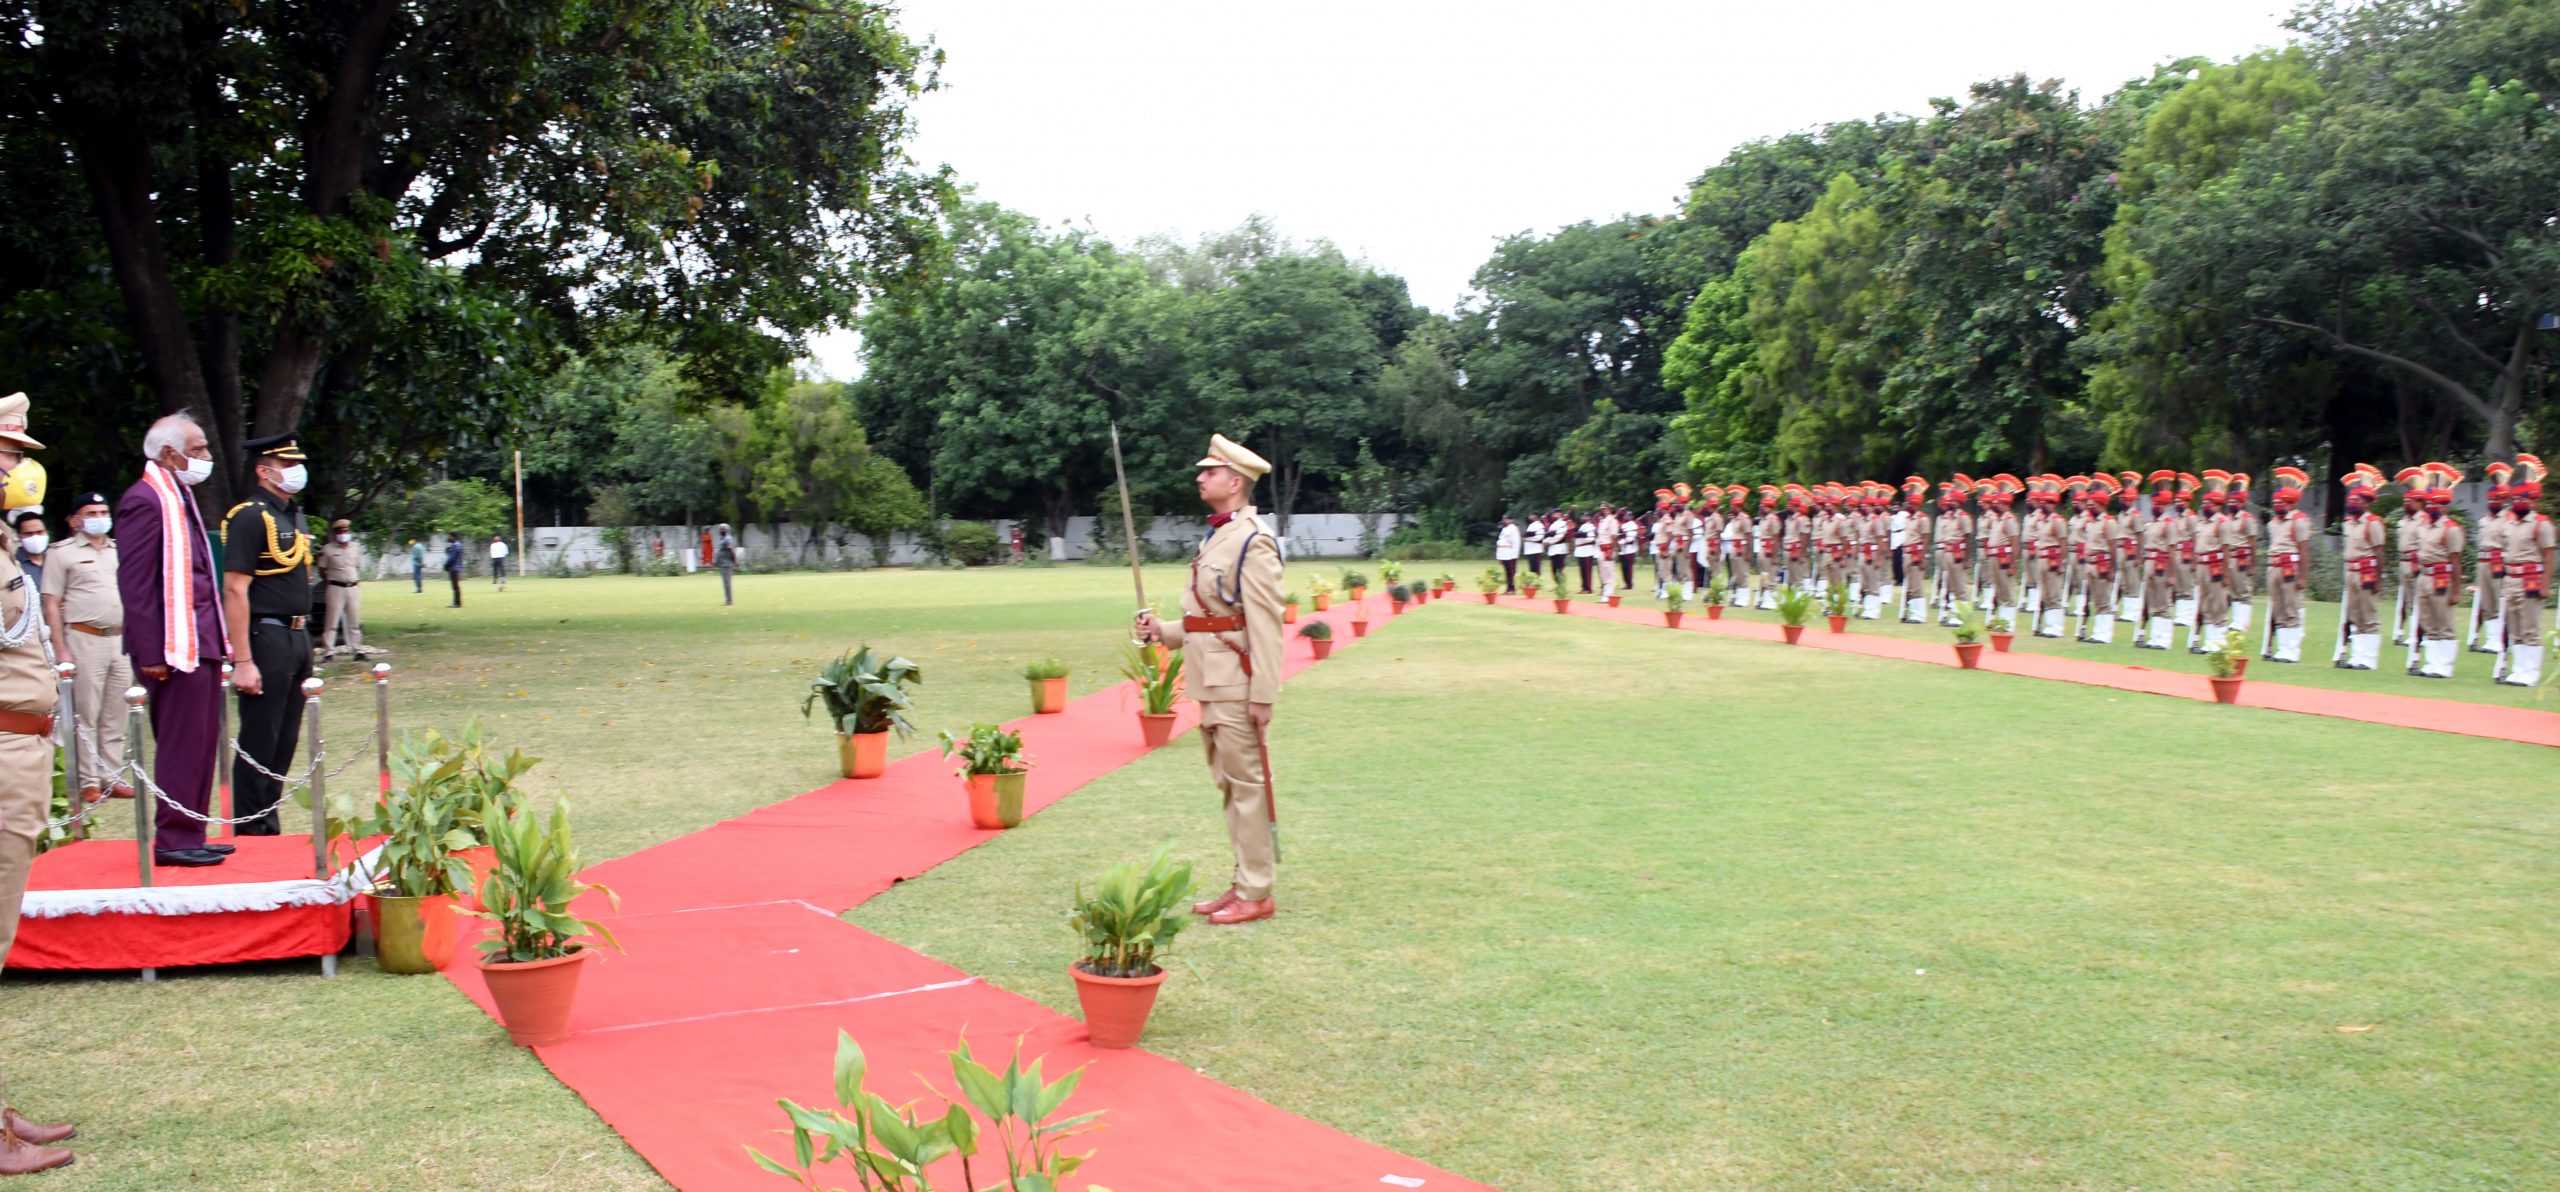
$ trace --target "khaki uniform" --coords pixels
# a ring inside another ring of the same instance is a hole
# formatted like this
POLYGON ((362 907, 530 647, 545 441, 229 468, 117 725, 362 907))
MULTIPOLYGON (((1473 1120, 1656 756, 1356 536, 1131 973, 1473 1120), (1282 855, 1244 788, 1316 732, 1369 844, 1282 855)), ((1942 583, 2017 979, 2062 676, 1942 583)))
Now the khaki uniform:
POLYGON ((1923 507, 1909 508, 1901 554, 1903 562, 1903 583, 1901 589, 1903 607, 1901 619, 1904 623, 1923 623, 1926 619, 1926 605, 1930 588, 1929 571, 1935 538, 1936 517, 1923 507))
POLYGON ((320 578, 325 583, 323 632, 319 644, 324 653, 336 649, 339 627, 345 627, 345 647, 351 652, 362 648, 361 611, 361 554, 359 546, 352 542, 340 543, 333 539, 318 550, 320 578))
POLYGON ((2560 549, 2560 536, 2549 516, 2535 512, 2515 522, 2508 531, 2505 559, 2508 571, 2504 624, 2508 645, 2502 681, 2519 686, 2532 686, 2540 681, 2542 670, 2541 618, 2543 604, 2548 595, 2555 549, 2560 549))
POLYGON ((1810 581, 1815 573, 1813 558, 1813 532, 1816 515, 1809 512, 1796 512, 1785 519, 1781 536, 1789 585, 1802 590, 1811 590, 1810 581))
POLYGON ((2304 594, 2307 583, 2310 539, 2315 529, 2308 515, 2297 509, 2279 509, 2267 527, 2269 616, 2264 655, 2273 660, 2288 663, 2299 662, 2303 627, 2304 594))
POLYGON ((1773 508, 1761 514, 1755 525, 1757 550, 1754 564, 1753 586, 1757 595, 1756 605, 1763 608, 1774 607, 1774 592, 1776 576, 1784 564, 1781 552, 1781 540, 1784 530, 1782 519, 1773 508))
POLYGON ((1960 508, 1947 509, 1935 518, 1930 537, 1937 575, 1935 602, 1940 611, 1940 623, 1951 625, 1961 623, 1955 611, 1957 604, 1970 602, 1973 594, 1965 589, 1972 572, 1971 547, 1975 529, 1972 513, 1960 508))
POLYGON ((2168 649, 2173 641, 2179 576, 2178 549, 2178 518, 2171 514, 2152 517, 2143 527, 2141 539, 2143 566, 2145 632, 2137 641, 2143 648, 2168 649))
POLYGON ((1985 513, 1981 520, 1983 563, 1991 578, 1991 603, 1997 611, 1995 615, 2010 619, 2013 632, 2016 624, 2017 602, 2016 587, 2020 547, 2020 524, 2018 516, 2004 509, 1985 513))
POLYGON ((0 635, 19 630, 25 636, 17 645, 0 646, 0 712, 12 713, 12 724, 0 725, 0 966, 14 943, 22 899, 40 835, 50 810, 55 745, 48 727, 57 705, 57 684, 42 640, 40 593, 15 560, 16 534, 0 528, 0 635), (18 717, 40 718, 46 724, 16 723, 18 717))
POLYGON ((2450 677, 2459 634, 2452 609, 2460 603, 2462 583, 2460 567, 2467 534, 2461 525, 2448 516, 2432 520, 2421 518, 2414 537, 2417 555, 2419 610, 2418 627, 2426 645, 2419 672, 2429 677, 2450 677))
POLYGON ((1281 688, 1283 640, 1281 621, 1285 574, 1278 543, 1249 505, 1215 528, 1197 551, 1182 599, 1183 619, 1162 624, 1166 644, 1183 649, 1191 696, 1201 709, 1201 734, 1211 774, 1221 790, 1235 863, 1232 885, 1241 900, 1269 900, 1277 871, 1267 753, 1263 735, 1250 718, 1250 704, 1275 704, 1281 688))
POLYGON ((75 666, 74 705, 81 751, 78 786, 84 789, 109 787, 122 756, 127 709, 122 694, 133 685, 133 671, 122 646, 123 606, 117 578, 118 558, 113 539, 95 545, 84 535, 77 535, 49 551, 50 564, 45 571, 44 592, 58 608, 64 630, 61 648, 75 666))
POLYGON ((2379 633, 2379 593, 2391 570, 2387 556, 2388 530, 2382 518, 2368 511, 2348 514, 2341 522, 2342 553, 2345 564, 2345 591, 2344 614, 2350 631, 2357 634, 2379 633))
POLYGON ((2067 598, 2070 525, 2064 516, 2046 510, 2034 525, 2029 542, 2033 546, 2038 617, 2035 633, 2038 637, 2060 638, 2062 634, 2067 598))
POLYGON ((2188 528, 2194 561, 2196 602, 2189 644, 2190 653, 2202 653, 2219 644, 2218 640, 2228 623, 2228 553, 2224 550, 2226 516, 2218 513, 2193 517, 2188 528))
POLYGON ((2075 544, 2082 576, 2080 584, 2086 615, 2081 625, 2079 640, 2104 643, 2111 641, 2115 609, 2115 594, 2119 572, 2115 551, 2117 530, 2115 517, 2108 513, 2083 515, 2075 544))

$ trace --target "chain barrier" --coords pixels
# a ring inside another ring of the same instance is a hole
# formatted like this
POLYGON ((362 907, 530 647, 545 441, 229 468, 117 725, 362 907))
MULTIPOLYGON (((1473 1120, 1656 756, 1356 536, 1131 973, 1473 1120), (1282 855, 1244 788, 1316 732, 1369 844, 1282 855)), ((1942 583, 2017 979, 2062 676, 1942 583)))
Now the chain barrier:
MULTIPOLYGON (((312 771, 306 770, 299 778, 277 774, 260 763, 234 739, 230 741, 235 759, 246 764, 260 775, 283 785, 284 791, 289 792, 307 787, 312 779, 312 771)), ((348 760, 321 777, 334 778, 365 759, 379 740, 379 727, 369 732, 366 739, 350 752, 348 760)))
MULTIPOLYGON (((88 749, 89 757, 104 771, 107 785, 123 779, 150 792, 158 803, 202 824, 234 826, 259 820, 280 812, 282 800, 274 807, 251 814, 228 817, 217 817, 196 811, 173 798, 137 766, 121 762, 113 766, 98 762, 93 749, 88 749)), ((61 830, 81 823, 101 805, 82 803, 75 787, 72 798, 76 805, 68 815, 47 821, 46 832, 61 830)), ((260 773, 285 784, 285 793, 309 785, 313 777, 312 770, 306 770, 301 777, 288 779, 270 772, 244 751, 240 751, 234 740, 235 756, 260 773)), ((319 777, 334 778, 366 760, 379 735, 378 726, 343 763, 319 777)), ((87 746, 88 738, 82 737, 83 745, 87 746)))

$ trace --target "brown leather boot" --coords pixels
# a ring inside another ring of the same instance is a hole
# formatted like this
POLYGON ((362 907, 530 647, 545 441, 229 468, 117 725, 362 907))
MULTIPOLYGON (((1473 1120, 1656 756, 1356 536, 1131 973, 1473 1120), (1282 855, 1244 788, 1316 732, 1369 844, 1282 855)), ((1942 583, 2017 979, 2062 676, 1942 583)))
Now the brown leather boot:
POLYGON ((1195 904, 1190 908, 1192 913, 1205 916, 1212 916, 1234 904, 1239 899, 1236 892, 1232 887, 1216 899, 1195 904))
POLYGON ((4 1123, 7 1130, 23 1141, 40 1146, 51 1146, 77 1137, 76 1125, 70 1123, 44 1124, 32 1122, 11 1107, 0 1110, 0 1123, 4 1123))
POLYGON ((1238 900, 1210 916, 1210 923, 1217 925, 1236 925, 1271 918, 1276 912, 1276 897, 1256 901, 1238 900))
POLYGON ((56 1147, 37 1146, 20 1139, 14 1132, 0 1131, 0 1176, 27 1175, 67 1166, 75 1161, 71 1151, 56 1147))

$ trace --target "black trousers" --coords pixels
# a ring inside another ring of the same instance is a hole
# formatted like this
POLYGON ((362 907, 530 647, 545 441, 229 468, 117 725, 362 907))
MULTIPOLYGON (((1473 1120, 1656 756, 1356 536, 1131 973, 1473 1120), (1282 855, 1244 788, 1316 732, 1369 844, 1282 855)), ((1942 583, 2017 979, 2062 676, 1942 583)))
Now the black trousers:
POLYGON ((1505 594, 1516 592, 1516 587, 1518 559, 1509 559, 1501 561, 1505 579, 1505 594))
POLYGON ((1561 586, 1565 582, 1566 574, 1566 555, 1548 555, 1551 572, 1557 586, 1561 586))
POLYGON ((1617 560, 1620 573, 1620 589, 1633 588, 1633 582, 1635 559, 1631 554, 1621 553, 1617 560))
POLYGON ((447 571, 452 590, 452 607, 460 607, 462 603, 462 587, 461 583, 462 575, 459 570, 447 571))
POLYGON ((1589 594, 1592 590, 1592 580, 1594 559, 1587 557, 1578 557, 1576 561, 1580 582, 1580 591, 1589 594))
POLYGON ((1905 553, 1902 547, 1894 547, 1890 552, 1893 580, 1896 585, 1904 584, 1905 553))
POLYGON ((237 740, 242 756, 235 758, 232 782, 234 816, 261 814, 261 818, 239 824, 240 835, 279 835, 281 784, 249 765, 250 758, 277 774, 292 775, 305 701, 301 684, 312 675, 312 653, 308 632, 256 619, 250 627, 251 654, 261 678, 260 694, 237 694, 237 740))

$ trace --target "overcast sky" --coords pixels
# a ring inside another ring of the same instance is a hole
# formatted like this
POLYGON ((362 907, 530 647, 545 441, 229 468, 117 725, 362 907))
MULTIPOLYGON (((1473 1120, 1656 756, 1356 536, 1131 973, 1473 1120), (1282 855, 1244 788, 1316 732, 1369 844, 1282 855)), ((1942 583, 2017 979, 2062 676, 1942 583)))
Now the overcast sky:
MULTIPOLYGON (((2224 59, 2287 40, 2279 0, 1890 0, 1810 4, 1642 0, 1592 5, 1312 0, 1285 6, 1137 0, 901 0, 902 27, 944 49, 943 89, 918 101, 917 159, 949 165, 982 196, 1051 222, 1088 223, 1118 243, 1161 232, 1189 239, 1263 212, 1292 240, 1325 240, 1408 280, 1417 301, 1446 312, 1467 294, 1469 277, 1502 236, 1628 213, 1673 213, 1692 178, 1739 143, 1843 119, 1924 110, 1931 96, 1962 96, 1969 82, 2019 72, 2063 79, 2093 100, 2158 63, 2194 53, 2224 59)), ((853 336, 839 332, 816 343, 817 365, 838 378, 857 373, 853 336)))

